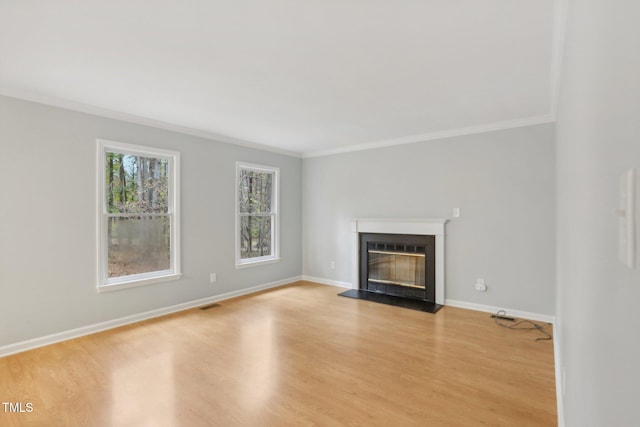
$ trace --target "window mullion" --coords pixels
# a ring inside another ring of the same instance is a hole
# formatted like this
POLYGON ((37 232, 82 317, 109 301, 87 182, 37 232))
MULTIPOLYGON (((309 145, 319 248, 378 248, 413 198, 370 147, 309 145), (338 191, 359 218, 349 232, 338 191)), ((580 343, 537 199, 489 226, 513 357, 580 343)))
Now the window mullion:
POLYGON ((118 218, 125 218, 146 217, 172 216, 171 215, 173 214, 169 213, 106 213, 105 215, 109 217, 118 218))

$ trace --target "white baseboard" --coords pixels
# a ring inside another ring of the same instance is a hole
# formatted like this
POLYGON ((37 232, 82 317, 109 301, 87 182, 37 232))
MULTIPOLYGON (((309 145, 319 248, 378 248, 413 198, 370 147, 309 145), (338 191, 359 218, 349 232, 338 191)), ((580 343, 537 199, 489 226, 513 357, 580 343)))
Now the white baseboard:
POLYGON ((6 356, 44 346, 98 332, 153 318, 229 299, 296 282, 302 280, 302 275, 267 283, 248 288, 191 301, 149 311, 94 324, 16 343, 3 346, 0 347, 0 357, 6 356))
POLYGON ((553 324, 555 321, 555 316, 535 313, 517 310, 501 307, 491 306, 455 300, 447 299, 445 301, 445 305, 478 311, 491 313, 495 313, 500 310, 505 310, 508 316, 530 320, 534 320, 553 324))
POLYGON ((328 279, 305 275, 303 275, 302 280, 323 284, 342 288, 351 289, 353 288, 351 282, 345 282, 328 279))
MULTIPOLYGON (((549 323, 554 323, 556 316, 535 313, 499 307, 485 305, 449 299, 445 299, 445 305, 473 310, 483 312, 494 313, 500 310, 505 310, 509 316, 526 319, 539 321, 549 323)), ((328 285, 349 289, 353 288, 352 283, 306 275, 302 275, 302 280, 328 285)))

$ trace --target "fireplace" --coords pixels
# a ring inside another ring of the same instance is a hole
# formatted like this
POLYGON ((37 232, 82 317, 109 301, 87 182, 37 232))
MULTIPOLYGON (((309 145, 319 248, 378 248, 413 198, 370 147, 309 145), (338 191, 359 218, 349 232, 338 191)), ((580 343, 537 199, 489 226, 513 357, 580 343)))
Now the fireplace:
POLYGON ((435 302, 435 236, 429 235, 417 235, 366 233, 360 233, 360 282, 359 289, 367 291, 407 298, 412 298, 435 302))
POLYGON ((347 297, 379 302, 434 313, 445 304, 444 255, 445 219, 357 219, 352 221, 352 283, 353 289, 339 294, 347 297))

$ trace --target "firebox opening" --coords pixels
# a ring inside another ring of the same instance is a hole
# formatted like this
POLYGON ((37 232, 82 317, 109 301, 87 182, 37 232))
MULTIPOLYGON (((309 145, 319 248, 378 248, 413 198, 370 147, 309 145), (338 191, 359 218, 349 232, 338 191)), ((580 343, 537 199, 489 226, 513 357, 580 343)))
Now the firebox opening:
POLYGON ((435 236, 423 235, 409 235, 366 233, 360 233, 360 290, 405 298, 416 299, 435 302, 435 236))
POLYGON ((389 244, 369 242, 368 247, 368 281, 380 284, 388 284, 412 287, 418 289, 424 289, 425 285, 425 246, 389 244))

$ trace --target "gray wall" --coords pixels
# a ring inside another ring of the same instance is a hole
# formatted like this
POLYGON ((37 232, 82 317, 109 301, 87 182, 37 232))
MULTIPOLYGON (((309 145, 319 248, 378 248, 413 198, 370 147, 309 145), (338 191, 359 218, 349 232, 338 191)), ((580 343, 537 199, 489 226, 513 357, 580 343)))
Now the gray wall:
MULTIPOLYGON (((630 270, 617 261, 617 219, 612 210, 618 206, 618 176, 631 166, 640 171, 640 26, 640 3, 621 0, 584 0, 570 3, 557 138, 558 180, 558 291, 557 318, 559 326, 556 335, 561 345, 558 363, 566 369, 564 407, 566 426, 638 426, 638 386, 640 382, 640 309, 640 269, 630 270)), ((636 200, 636 223, 640 224, 639 205, 636 200)))
POLYGON ((301 189, 302 163, 300 159, 56 108, 0 96, 0 181, 2 185, 2 200, 0 206, 0 346, 150 310, 301 275, 301 189), (96 290, 96 137, 175 150, 181 152, 182 242, 183 279, 177 281, 100 294, 96 290), (276 166, 281 169, 281 262, 236 271, 234 253, 234 202, 235 164, 237 160, 276 166), (208 281, 210 272, 218 272, 218 282, 213 285, 208 281))
POLYGON ((323 157, 305 159, 303 171, 303 217, 304 275, 345 282, 351 282, 351 246, 350 221, 355 218, 397 217, 402 218, 449 218, 453 207, 461 208, 461 216, 447 223, 446 252, 446 298, 543 314, 555 314, 555 149, 553 124, 529 127, 323 157), (473 286, 477 278, 484 278, 488 286, 486 294, 476 291, 473 286), (331 260, 336 262, 335 271, 330 268, 331 260))

